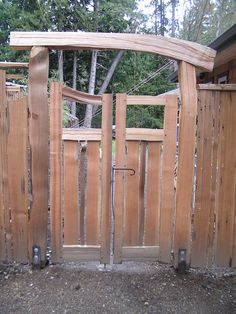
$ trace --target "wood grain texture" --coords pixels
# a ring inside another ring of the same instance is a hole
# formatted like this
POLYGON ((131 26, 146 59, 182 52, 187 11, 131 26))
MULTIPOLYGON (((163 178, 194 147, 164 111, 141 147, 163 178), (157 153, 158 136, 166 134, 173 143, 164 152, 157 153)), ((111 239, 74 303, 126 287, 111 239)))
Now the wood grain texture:
POLYGON ((135 175, 126 174, 126 193, 125 197, 126 197, 125 215, 124 238, 124 246, 139 246, 139 179, 140 175, 139 168, 139 151, 140 141, 126 141, 127 153, 127 168, 134 169, 135 171, 135 175))
POLYGON ((62 257, 64 261, 69 261, 74 262, 79 261, 77 262, 86 261, 99 261, 100 259, 100 246, 91 246, 68 245, 64 245, 62 251, 62 257))
POLYGON ((27 68, 29 67, 29 63, 21 62, 0 62, 0 68, 27 68))
POLYGON ((214 59, 216 52, 212 49, 199 44, 174 38, 150 35, 131 34, 123 33, 109 33, 75 32, 11 32, 10 37, 10 46, 15 49, 22 50, 30 49, 34 46, 43 46, 55 49, 64 49, 68 50, 75 49, 96 49, 100 50, 105 49, 130 50, 154 53, 162 55, 180 61, 184 61, 196 66, 201 67, 207 70, 212 71, 214 64, 214 59))
POLYGON ((7 131, 8 133, 7 126, 7 109, 6 92, 5 81, 6 83, 5 71, 0 70, 0 96, 1 94, 0 101, 0 131, 1 129, 0 136, 0 260, 3 261, 11 260, 12 256, 11 255, 11 240, 10 219, 8 205, 8 184, 7 177, 8 179, 7 168, 7 131))
POLYGON ((147 246, 155 246, 159 244, 159 222, 160 200, 160 161, 161 163, 160 149, 161 143, 155 142, 149 142, 148 145, 148 152, 147 175, 147 187, 146 189, 147 193, 145 225, 145 239, 144 244, 147 246))
MULTIPOLYGON (((114 235, 115 239, 114 244, 114 263, 121 263, 122 259, 123 232, 124 205, 124 178, 125 174, 124 171, 116 171, 115 176, 115 193, 114 200, 115 222, 115 230, 114 235)), ((117 94, 116 97, 116 168, 125 168, 125 141, 126 119, 126 94, 117 94)))
POLYGON ((50 94, 50 202, 51 234, 52 256, 52 262, 60 262, 62 255, 62 138, 62 87, 60 83, 51 83, 50 94))
POLYGON ((29 233, 29 250, 31 253, 33 245, 38 245, 41 249, 41 262, 43 266, 46 262, 47 236, 48 214, 48 98, 47 94, 48 74, 49 61, 47 48, 41 47, 33 47, 30 54, 29 69, 29 92, 28 96, 29 102, 29 139, 31 151, 31 164, 32 202, 30 210, 29 233))
POLYGON ((220 99, 221 106, 220 109, 220 149, 219 172, 220 185, 218 199, 219 204, 218 209, 217 232, 216 261, 217 266, 232 267, 233 257, 234 237, 236 198, 236 166, 235 168, 236 160, 236 123, 235 125, 236 117, 236 109, 235 105, 236 101, 236 92, 225 93, 227 92, 221 92, 220 99))
POLYGON ((147 147, 147 143, 142 141, 140 143, 140 151, 139 170, 139 194, 138 192, 139 200, 139 219, 138 223, 139 223, 138 229, 139 241, 138 240, 139 245, 143 245, 144 237, 144 230, 145 210, 145 188, 146 168, 146 159, 147 147))
POLYGON ((203 90, 207 90, 224 91, 232 91, 236 90, 236 85, 234 84, 198 84, 197 87, 197 89, 203 90))
POLYGON ((195 68, 191 65, 184 62, 179 63, 179 79, 181 95, 181 103, 180 126, 178 162, 178 172, 176 194, 176 214, 174 248, 175 267, 178 263, 178 255, 179 249, 187 249, 187 263, 190 263, 190 229, 191 223, 192 201, 193 183, 194 165, 195 143, 196 116, 197 112, 197 103, 196 80, 195 68))
POLYGON ((166 97, 164 96, 147 96, 127 95, 127 105, 162 105, 162 106, 166 104, 166 97))
POLYGON ((147 141, 163 141, 164 137, 164 131, 161 129, 155 129, 137 128, 126 128, 126 140, 147 141))
POLYGON ((122 248, 122 252, 123 260, 126 261, 156 261, 158 260, 159 252, 159 246, 127 246, 129 247, 124 247, 122 248))
POLYGON ((88 104, 101 105, 102 103, 102 96, 100 95, 90 95, 90 94, 79 91, 66 86, 63 86, 62 89, 63 98, 72 101, 76 101, 81 103, 88 104))
POLYGON ((78 244, 79 234, 78 226, 79 222, 78 211, 78 154, 78 141, 64 141, 64 242, 62 242, 66 245, 78 244))
POLYGON ((174 195, 174 174, 176 151, 177 125, 177 118, 178 98, 173 95, 169 95, 167 101, 165 108, 164 117, 164 136, 163 149, 162 172, 162 196, 161 200, 160 221, 160 261, 168 263, 171 261, 172 242, 174 219, 175 196, 174 195))
POLYGON ((9 120, 7 145, 8 153, 8 158, 7 162, 8 166, 8 179, 9 201, 9 210, 11 211, 12 227, 12 240, 13 260, 19 262, 28 262, 28 163, 27 159, 28 143, 28 106, 27 97, 21 98, 23 99, 8 102, 8 122, 9 120))
POLYGON ((86 175, 86 146, 83 141, 81 144, 80 142, 80 151, 79 170, 79 221, 80 225, 79 230, 80 234, 79 235, 79 239, 80 245, 84 245, 85 243, 85 193, 86 183, 85 179, 86 175))
POLYGON ((87 184, 86 207, 86 245, 96 245, 99 243, 100 229, 99 205, 100 195, 100 142, 90 141, 92 142, 88 142, 88 152, 87 175, 87 184))
POLYGON ((209 91, 203 90, 199 92, 198 111, 197 140, 197 162, 196 185, 195 208, 193 230, 191 266, 198 267, 212 266, 214 227, 215 204, 217 160, 218 135, 219 127, 218 129, 219 99, 219 92, 214 92, 214 94, 209 91))
POLYGON ((92 129, 74 128, 63 128, 62 131, 62 138, 63 140, 82 141, 100 141, 102 136, 102 132, 101 129, 91 128, 92 129))
POLYGON ((102 98, 102 210, 101 233, 101 263, 105 264, 110 263, 111 231, 111 182, 112 160, 112 110, 113 100, 112 95, 104 94, 102 98))

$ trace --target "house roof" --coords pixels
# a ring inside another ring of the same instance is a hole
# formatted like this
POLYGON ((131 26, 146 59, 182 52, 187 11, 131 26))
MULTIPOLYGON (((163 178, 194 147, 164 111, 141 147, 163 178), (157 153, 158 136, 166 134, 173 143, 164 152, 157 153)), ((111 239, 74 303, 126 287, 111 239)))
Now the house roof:
POLYGON ((232 42, 236 42, 236 22, 235 24, 218 37, 212 42, 208 45, 210 47, 218 51, 222 50, 223 49, 232 44, 232 42))

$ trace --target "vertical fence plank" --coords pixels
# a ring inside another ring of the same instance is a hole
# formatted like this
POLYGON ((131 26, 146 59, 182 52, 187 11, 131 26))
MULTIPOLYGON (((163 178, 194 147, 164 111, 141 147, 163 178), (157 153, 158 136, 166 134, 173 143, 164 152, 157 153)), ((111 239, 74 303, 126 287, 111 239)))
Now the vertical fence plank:
POLYGON ((99 217, 99 202, 100 180, 100 142, 90 141, 92 142, 88 142, 88 153, 87 182, 86 215, 86 245, 97 245, 99 242, 99 229, 100 224, 99 217))
POLYGON ((221 92, 220 99, 221 106, 220 111, 220 145, 219 180, 220 187, 219 192, 219 197, 217 230, 216 262, 218 266, 222 266, 231 267, 233 260, 233 245, 234 247, 233 238, 236 201, 235 190, 235 175, 236 153, 236 123, 235 125, 236 117, 236 109, 235 105, 236 99, 236 92, 221 92))
POLYGON ((64 244, 67 245, 78 244, 79 233, 78 226, 78 141, 64 141, 64 244))
POLYGON ((214 92, 214 97, 211 92, 203 90, 199 92, 198 115, 197 138, 197 185, 195 201, 195 208, 193 230, 193 239, 192 248, 191 265, 197 267, 201 266, 203 267, 211 265, 212 259, 213 244, 214 220, 215 178, 216 179, 216 147, 218 140, 218 118, 219 102, 216 96, 219 92, 214 92))
POLYGON ((80 225, 79 230, 80 234, 79 235, 79 239, 80 245, 84 245, 85 243, 85 178, 86 174, 85 167, 86 147, 84 144, 84 142, 81 142, 80 156, 79 169, 79 196, 80 194, 79 203, 79 221, 80 225))
MULTIPOLYGON (((33 47, 31 51, 29 63, 29 110, 30 114, 29 121, 29 139, 31 151, 31 167, 32 171, 31 175, 32 189, 32 202, 30 210, 29 235, 29 252, 32 252, 32 245, 38 245, 41 249, 41 264, 44 265, 46 261, 47 235, 48 213, 48 99, 47 95, 48 73, 48 49, 41 47, 33 47)), ((30 257, 32 257, 32 253, 30 253, 30 257)))
POLYGON ((5 71, 0 70, 0 131, 0 165, 1 169, 0 170, 0 260, 4 261, 11 259, 11 252, 10 248, 11 244, 10 221, 8 210, 8 199, 7 180, 8 176, 6 172, 7 168, 7 122, 6 118, 7 110, 6 94, 6 90, 5 81, 6 83, 5 71), (7 237, 4 235, 6 231, 7 237))
POLYGON ((147 190, 146 188, 147 194, 146 210, 145 227, 145 239, 144 244, 147 246, 157 246, 159 243, 159 235, 158 224, 160 205, 160 145, 162 145, 158 142, 148 142, 148 155, 147 178, 147 190))
POLYGON ((13 259, 14 261, 23 262, 28 262, 28 166, 27 158, 28 130, 27 122, 28 118, 28 107, 27 98, 25 97, 18 100, 8 102, 9 126, 8 141, 7 145, 8 149, 8 177, 9 199, 9 209, 11 210, 12 226, 12 237, 13 259))
POLYGON ((177 126, 177 110, 178 100, 176 96, 168 96, 167 101, 165 108, 164 119, 164 134, 163 151, 162 174, 162 194, 160 216, 160 255, 159 260, 163 262, 170 262, 171 258, 172 243, 173 227, 174 207, 175 203, 174 196, 174 173, 176 150, 177 126))
POLYGON ((179 150, 178 161, 178 172, 176 196, 176 215, 174 249, 175 267, 178 263, 178 255, 179 249, 187 249, 187 263, 190 263, 190 242, 191 220, 192 199, 193 187, 194 166, 195 146, 195 134, 196 124, 197 104, 196 81, 196 74, 195 67, 183 61, 179 62, 179 79, 181 95, 181 105, 180 128, 179 150))
POLYGON ((138 230, 139 228, 138 234, 139 232, 139 242, 138 240, 139 245, 143 245, 144 237, 144 229, 145 209, 145 203, 144 205, 145 197, 145 190, 144 192, 145 186, 145 181, 146 161, 146 153, 147 143, 143 141, 141 141, 140 146, 140 167, 139 171, 140 175, 139 184, 139 225, 138 230))
POLYGON ((102 100, 102 212, 101 235, 101 263, 110 263, 110 248, 111 226, 111 180, 112 158, 112 104, 112 95, 104 94, 102 100))
POLYGON ((52 262, 58 262, 61 260, 62 248, 62 183, 62 87, 60 83, 51 83, 50 110, 50 203, 51 225, 51 233, 52 255, 52 262))
POLYGON ((128 172, 126 175, 126 199, 125 218, 124 241, 124 246, 137 246, 139 242, 139 149, 140 141, 126 141, 127 151, 127 168, 135 169, 135 175, 132 175, 128 172))
MULTIPOLYGON (((124 171, 116 171, 115 178, 115 197, 114 201, 115 215, 115 231, 114 235, 115 237, 114 254, 114 263, 121 263, 122 259, 123 230, 124 203, 124 175, 125 177, 124 171)), ((116 94, 116 105, 116 168, 125 168, 125 141, 126 119, 126 94, 116 94)))

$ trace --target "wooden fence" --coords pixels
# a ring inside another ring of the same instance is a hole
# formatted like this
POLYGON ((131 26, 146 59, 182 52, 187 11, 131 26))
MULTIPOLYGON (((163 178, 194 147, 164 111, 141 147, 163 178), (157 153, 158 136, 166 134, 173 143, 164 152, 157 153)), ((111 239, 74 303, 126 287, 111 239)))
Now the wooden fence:
MULTIPOLYGON (((174 183, 176 124, 176 112, 172 114, 165 112, 164 130, 155 130, 125 129, 124 107, 117 105, 117 131, 116 168, 126 167, 135 170, 135 176, 131 176, 132 172, 115 171, 115 224, 120 224, 115 231, 115 250, 114 261, 119 262, 127 260, 157 260, 171 263, 175 249, 176 237, 185 236, 191 249, 189 253, 192 267, 210 267, 214 265, 228 267, 236 267, 236 105, 236 86, 200 85, 198 92, 197 132, 196 143, 195 174, 196 190, 193 194, 193 207, 180 213, 187 212, 192 221, 182 232, 176 225, 179 213, 176 206, 174 183), (119 203, 125 201, 126 212, 119 212, 119 203), (188 228, 191 232, 191 236, 185 233, 188 228)), ((99 260, 106 263, 110 261, 111 221, 112 205, 111 207, 111 110, 103 111, 103 129, 86 131, 65 129, 61 128, 61 96, 87 102, 87 95, 65 88, 59 87, 59 99, 54 86, 52 93, 56 107, 51 107, 51 127, 53 140, 51 148, 51 226, 54 260, 99 260), (53 194, 52 186, 63 193, 53 194), (57 209, 63 204, 63 211, 57 209)), ((29 131, 28 98, 24 97, 16 100, 6 100, 5 72, 0 70, 0 257, 0 261, 30 262, 32 253, 32 243, 35 243, 35 236, 32 230, 36 226, 32 219, 34 195, 32 188, 32 159, 29 142, 29 131)), ((118 103, 122 101, 127 105, 134 105, 137 99, 118 95, 118 103)), ((176 101, 175 108, 163 103, 166 108, 176 109, 176 101)), ((188 223, 188 217, 180 223, 188 223)), ((180 186, 177 179, 177 191, 180 186)), ((41 248, 46 252, 46 245, 41 248)), ((141 98, 140 105, 145 100, 141 98)), ((43 239, 47 237, 46 230, 43 239)))

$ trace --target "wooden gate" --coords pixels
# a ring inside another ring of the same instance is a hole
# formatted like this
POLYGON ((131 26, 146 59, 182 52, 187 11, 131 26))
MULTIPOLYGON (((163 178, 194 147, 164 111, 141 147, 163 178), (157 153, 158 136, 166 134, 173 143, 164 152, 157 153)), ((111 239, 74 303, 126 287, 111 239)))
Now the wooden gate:
POLYGON ((50 187, 51 201, 50 206, 51 210, 52 258, 53 262, 64 260, 97 260, 103 263, 110 263, 110 213, 111 191, 111 168, 112 124, 112 95, 92 96, 63 86, 59 83, 53 83, 51 87, 50 116, 50 187), (65 99, 98 105, 102 105, 102 129, 62 129, 62 100, 65 99))
POLYGON ((170 261, 172 248, 173 226, 174 204, 175 193, 174 186, 174 173, 176 150, 177 122, 177 106, 178 102, 177 97, 172 95, 163 97, 147 96, 128 96, 124 94, 117 95, 116 112, 116 162, 114 212, 115 227, 114 244, 114 262, 119 263, 125 260, 157 260, 170 261), (126 128, 126 111, 127 105, 159 105, 164 106, 164 129, 132 129, 126 128))

